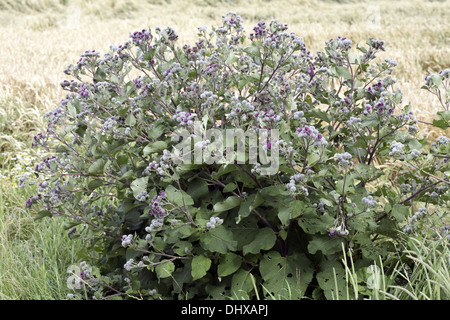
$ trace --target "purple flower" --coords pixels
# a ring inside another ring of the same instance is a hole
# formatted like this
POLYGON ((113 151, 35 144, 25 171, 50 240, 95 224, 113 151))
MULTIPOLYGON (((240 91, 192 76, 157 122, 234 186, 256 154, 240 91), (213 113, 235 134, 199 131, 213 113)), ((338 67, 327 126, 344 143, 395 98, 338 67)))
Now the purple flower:
POLYGON ((312 78, 314 75, 314 67, 315 66, 311 65, 309 71, 310 69, 309 73, 312 78))

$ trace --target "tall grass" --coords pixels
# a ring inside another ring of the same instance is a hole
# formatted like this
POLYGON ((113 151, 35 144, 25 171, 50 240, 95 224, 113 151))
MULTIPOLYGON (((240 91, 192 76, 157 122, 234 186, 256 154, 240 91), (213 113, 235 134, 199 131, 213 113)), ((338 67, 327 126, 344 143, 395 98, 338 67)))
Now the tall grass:
POLYGON ((55 300, 66 299, 68 293, 70 292, 66 286, 66 271, 69 265, 76 263, 77 252, 81 249, 81 243, 67 238, 66 232, 63 221, 58 218, 47 219, 40 221, 35 221, 31 213, 24 208, 24 199, 36 191, 29 187, 24 189, 20 188, 14 188, 4 182, 0 187, 0 299, 5 300, 11 299, 18 300, 55 300))
POLYGON ((409 237, 407 247, 405 253, 406 262, 400 261, 399 266, 393 271, 398 279, 404 283, 402 286, 394 285, 390 287, 393 296, 401 300, 450 300, 450 252, 448 246, 449 242, 447 237, 443 237, 437 240, 424 239, 420 240, 413 237, 409 237))
MULTIPOLYGON (((406 236, 403 242, 401 251, 403 255, 392 259, 373 261, 377 272, 364 273, 355 271, 352 257, 345 252, 343 262, 346 273, 346 282, 344 299, 351 300, 367 299, 372 300, 450 300, 450 252, 448 246, 450 238, 439 236, 435 239, 406 236), (388 260, 392 265, 387 264, 388 260)), ((334 299, 339 301, 340 297, 337 294, 334 299)), ((335 280, 336 292, 338 285, 335 280)))

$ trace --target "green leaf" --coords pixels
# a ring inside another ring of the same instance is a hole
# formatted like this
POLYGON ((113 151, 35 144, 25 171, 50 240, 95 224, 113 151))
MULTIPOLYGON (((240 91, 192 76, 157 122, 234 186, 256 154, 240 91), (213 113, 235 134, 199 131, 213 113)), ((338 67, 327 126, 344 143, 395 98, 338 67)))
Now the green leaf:
POLYGON ((307 288, 313 277, 314 270, 308 258, 302 253, 294 253, 292 256, 282 257, 279 252, 273 251, 265 254, 260 264, 260 273, 264 281, 262 284, 267 291, 265 296, 271 296, 277 299, 284 299, 297 300, 302 298, 307 288))
POLYGON ((250 292, 254 289, 252 279, 251 280, 252 275, 251 272, 241 269, 233 275, 231 282, 231 290, 233 298, 238 299, 244 300, 248 300, 250 292))
POLYGON ((238 58, 235 58, 235 55, 233 51, 230 51, 227 56, 227 58, 225 62, 228 66, 229 65, 238 60, 238 58))
POLYGON ((308 234, 314 234, 318 233, 325 234, 329 231, 326 230, 333 224, 335 219, 331 215, 325 214, 322 215, 315 212, 307 212, 300 217, 298 221, 299 226, 308 234))
POLYGON ((382 170, 378 169, 374 166, 369 165, 361 163, 359 163, 354 166, 354 170, 352 172, 352 176, 357 179, 361 180, 365 182, 369 182, 374 180, 380 177, 384 174, 382 170))
POLYGON ((163 141, 156 141, 147 145, 143 150, 143 152, 144 156, 161 151, 167 148, 167 143, 163 141))
POLYGON ((218 276, 221 277, 225 277, 232 274, 237 271, 240 267, 242 262, 242 257, 232 252, 227 253, 221 257, 218 267, 218 276))
POLYGON ((36 220, 38 220, 48 216, 52 216, 51 212, 48 210, 42 210, 38 212, 34 218, 36 220))
POLYGON ((98 159, 92 164, 90 166, 88 170, 89 173, 93 175, 96 175, 103 174, 104 170, 104 167, 106 163, 106 160, 102 159, 98 159))
POLYGON ((104 185, 105 182, 101 180, 91 180, 89 181, 87 186, 90 191, 92 191, 101 186, 104 185))
POLYGON ((220 253, 225 254, 230 251, 235 251, 237 246, 237 241, 234 240, 232 231, 226 229, 223 225, 220 225, 207 232, 200 235, 200 245, 206 250, 212 252, 216 252, 220 253))
POLYGON ((129 114, 126 119, 125 122, 125 124, 131 127, 134 127, 136 123, 136 119, 133 113, 129 113, 129 114))
POLYGON ((339 77, 343 77, 343 78, 348 80, 352 79, 352 76, 348 69, 344 67, 340 66, 335 66, 334 68, 336 72, 336 73, 339 77))
POLYGON ((216 203, 213 208, 214 212, 219 213, 217 212, 222 212, 230 210, 240 205, 242 201, 243 200, 239 197, 235 196, 230 196, 223 201, 216 203))
POLYGON ((395 204, 392 208, 391 214, 398 222, 402 222, 403 221, 408 217, 409 213, 409 208, 403 205, 399 204, 395 204))
POLYGON ((278 217, 283 225, 288 225, 290 220, 295 218, 304 213, 304 202, 303 202, 299 200, 295 200, 290 202, 288 207, 282 206, 278 208, 278 217))
POLYGON ((344 194, 353 193, 354 191, 353 185, 354 187, 354 181, 353 176, 349 174, 344 178, 336 182, 336 192, 338 192, 340 194, 344 194))
POLYGON ((195 201, 204 197, 208 195, 209 193, 208 183, 206 181, 200 180, 197 180, 190 182, 188 187, 186 191, 192 198, 195 201))
POLYGON ((312 151, 307 153, 307 160, 308 166, 313 166, 318 162, 320 161, 321 157, 319 153, 312 151))
POLYGON ((191 270, 191 261, 190 261, 182 268, 178 268, 172 273, 174 293, 181 293, 183 290, 183 285, 186 283, 191 283, 192 281, 191 270))
POLYGON ((259 58, 260 56, 260 50, 256 45, 252 44, 244 48, 243 51, 247 53, 250 56, 254 58, 259 58))
POLYGON ((147 186, 149 177, 147 176, 148 177, 143 177, 136 179, 132 182, 130 186, 133 192, 134 197, 136 197, 143 191, 147 191, 147 186))
POLYGON ((167 199, 178 206, 183 207, 184 205, 188 206, 194 204, 194 202, 191 196, 184 191, 182 189, 181 191, 177 189, 174 186, 170 185, 166 187, 165 191, 167 199))
POLYGON ((110 82, 116 85, 119 85, 120 81, 118 77, 113 75, 112 77, 111 75, 110 82))
POLYGON ((238 170, 238 168, 236 165, 232 164, 221 165, 217 172, 213 172, 211 175, 212 179, 217 180, 218 180, 219 177, 225 174, 238 170))
POLYGON ((225 193, 230 192, 236 189, 237 187, 237 185, 236 184, 231 182, 232 183, 229 183, 224 187, 223 192, 225 193))
POLYGON ((148 136, 152 139, 157 139, 163 134, 165 130, 165 126, 163 124, 159 124, 150 129, 152 130, 150 130, 148 133, 148 136))
POLYGON ((312 254, 316 254, 317 251, 320 251, 325 255, 333 254, 340 251, 342 248, 341 249, 341 244, 344 240, 341 238, 332 238, 328 236, 321 236, 317 235, 309 242, 308 247, 308 252, 312 254))
POLYGON ((311 115, 316 117, 326 122, 326 123, 330 123, 332 119, 331 118, 330 114, 322 110, 318 109, 312 109, 308 112, 310 116, 311 115))
POLYGON ((200 256, 195 256, 192 260, 192 268, 191 273, 193 280, 196 280, 201 278, 205 276, 211 265, 211 260, 207 257, 203 255, 198 255, 200 256))
POLYGON ((278 185, 274 185, 266 187, 260 190, 261 195, 265 197, 269 196, 272 197, 278 197, 281 195, 288 195, 289 193, 285 186, 286 185, 276 184, 278 185))
POLYGON ((270 250, 275 244, 276 240, 276 236, 273 230, 270 230, 272 229, 266 227, 260 230, 259 231, 253 241, 248 244, 243 246, 243 254, 245 255, 249 253, 257 254, 258 253, 262 250, 270 250))
POLYGON ((165 261, 159 264, 155 267, 155 271, 157 276, 159 279, 166 278, 170 277, 174 271, 175 270, 175 266, 173 262, 169 260, 165 260, 165 261))
POLYGON ((450 126, 450 110, 445 110, 447 111, 441 111, 437 112, 437 116, 435 120, 433 120, 433 126, 438 127, 445 130, 450 126))
POLYGON ((443 76, 437 73, 436 73, 432 75, 431 75, 429 79, 430 87, 433 88, 439 88, 442 84, 443 76))
POLYGON ((346 282, 346 276, 345 271, 341 264, 337 261, 329 260, 324 260, 320 265, 320 271, 317 273, 316 278, 318 282, 320 287, 323 291, 327 300, 334 300, 338 299, 342 300, 345 296, 346 282))

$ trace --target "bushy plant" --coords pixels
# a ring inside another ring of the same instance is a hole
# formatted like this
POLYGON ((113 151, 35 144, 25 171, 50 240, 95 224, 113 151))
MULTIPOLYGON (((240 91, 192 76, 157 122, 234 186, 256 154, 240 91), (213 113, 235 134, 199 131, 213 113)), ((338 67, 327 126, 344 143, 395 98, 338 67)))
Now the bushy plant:
POLYGON ((176 46, 177 34, 172 28, 135 31, 123 45, 113 47, 103 57, 95 50, 85 51, 77 63, 66 68, 65 73, 75 78, 60 83, 69 92, 57 108, 48 113, 48 131, 34 138, 33 145, 47 147, 55 155, 43 159, 35 168, 36 176, 46 173, 51 177, 41 182, 39 194, 27 200, 26 206, 36 208, 38 217, 60 215, 67 216, 69 235, 86 240, 86 247, 78 275, 86 290, 97 297, 184 299, 251 298, 262 288, 258 296, 298 299, 303 297, 324 298, 337 297, 335 281, 345 281, 345 271, 341 263, 342 246, 358 268, 365 267, 394 250, 400 227, 413 232, 417 213, 442 215, 448 202, 448 167, 449 139, 444 137, 428 148, 427 140, 416 138, 416 121, 409 105, 402 107, 402 94, 391 74, 397 63, 392 59, 380 60, 377 56, 386 50, 384 41, 369 38, 365 46, 353 45, 351 40, 341 36, 326 41, 324 50, 312 55, 301 38, 287 31, 287 26, 276 21, 258 23, 248 35, 244 32, 241 16, 231 12, 223 16, 222 27, 198 27, 198 41, 192 45, 176 46))

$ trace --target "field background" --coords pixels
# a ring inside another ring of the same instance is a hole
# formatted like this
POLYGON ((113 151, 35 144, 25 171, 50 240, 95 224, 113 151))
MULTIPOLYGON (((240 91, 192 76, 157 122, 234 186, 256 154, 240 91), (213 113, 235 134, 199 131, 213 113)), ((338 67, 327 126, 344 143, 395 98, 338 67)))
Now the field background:
MULTIPOLYGON (((33 187, 18 188, 17 175, 31 170, 38 155, 30 149, 31 138, 45 126, 42 116, 46 111, 54 108, 65 94, 59 84, 65 77, 62 71, 67 64, 77 62, 81 53, 90 48, 105 53, 111 44, 118 45, 127 40, 130 32, 149 28, 172 26, 179 35, 178 45, 195 43, 198 26, 220 26, 222 14, 232 10, 241 15, 248 33, 258 21, 276 20, 289 25, 289 30, 302 37, 311 52, 322 49, 328 39, 344 35, 355 43, 364 44, 369 37, 386 41, 386 51, 379 57, 395 59, 398 63, 393 75, 404 94, 404 104, 411 102, 416 118, 429 122, 441 107, 435 97, 420 88, 426 75, 450 67, 450 1, 421 1, 417 0, 377 1, 288 0, 283 1, 243 0, 187 0, 149 0, 145 1, 115 0, 94 1, 88 0, 0 0, 0 258, 0 298, 65 298, 64 275, 66 266, 71 263, 71 253, 78 251, 77 242, 65 242, 59 221, 43 222, 38 228, 30 215, 24 208, 24 200, 34 191, 33 187), (63 279, 58 278, 58 269, 63 279)), ((442 136, 442 132, 420 123, 420 134, 433 137, 442 136)))

